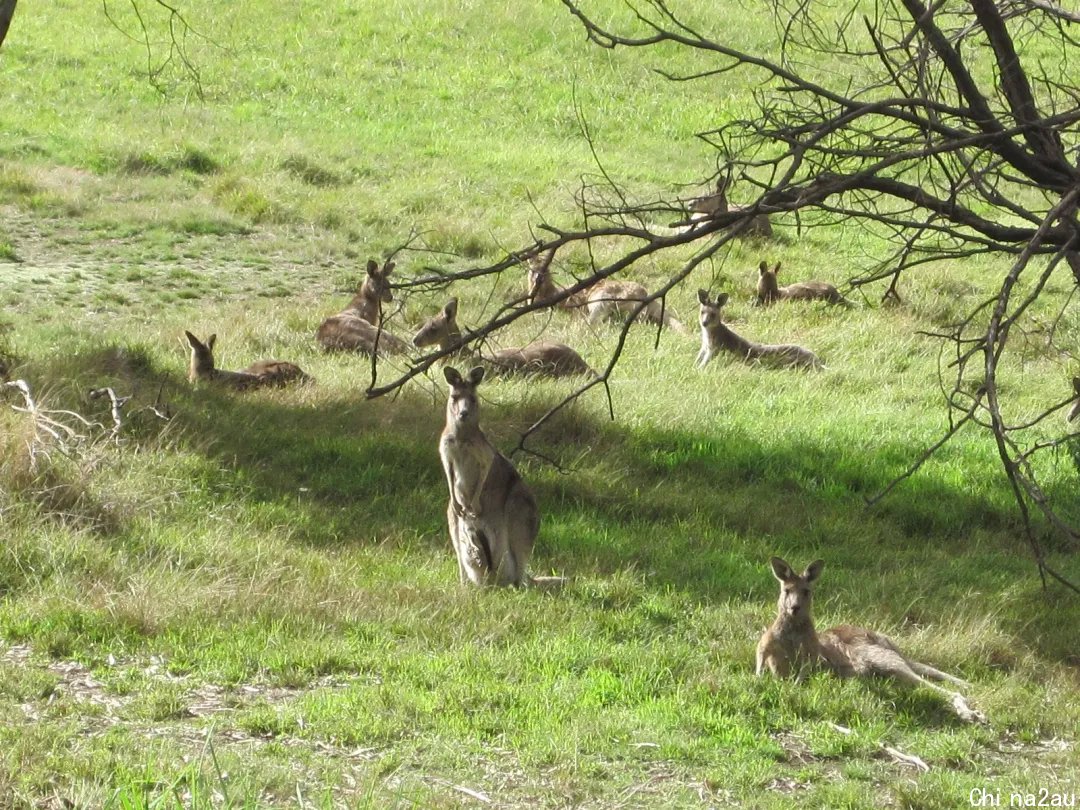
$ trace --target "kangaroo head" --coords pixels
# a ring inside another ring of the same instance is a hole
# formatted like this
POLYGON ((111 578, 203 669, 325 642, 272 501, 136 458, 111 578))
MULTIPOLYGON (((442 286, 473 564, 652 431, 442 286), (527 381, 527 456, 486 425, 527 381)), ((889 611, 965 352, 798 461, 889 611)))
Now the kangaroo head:
POLYGON ((729 299, 729 295, 725 293, 719 293, 715 300, 710 299, 709 293, 703 289, 698 289, 698 298, 700 303, 699 312, 699 321, 701 326, 706 329, 710 329, 722 323, 721 309, 729 299))
POLYGON ((450 385, 449 395, 447 405, 447 423, 457 426, 478 427, 479 423, 479 404, 476 392, 476 388, 483 379, 484 375, 484 367, 474 367, 465 378, 454 368, 449 366, 444 369, 445 378, 450 385))
POLYGON ((206 342, 202 342, 189 331, 185 331, 185 335, 191 350, 189 368, 189 380, 193 382, 199 378, 208 374, 214 370, 215 366, 212 350, 216 340, 216 334, 210 335, 206 342))
POLYGON ((779 616, 784 618, 809 620, 812 600, 812 584, 820 575, 824 565, 824 560, 817 560, 810 564, 801 576, 796 573, 786 561, 778 557, 772 557, 770 563, 774 575, 780 584, 780 593, 778 603, 779 616))
POLYGON ((1075 377, 1072 381, 1076 398, 1067 416, 1067 420, 1071 422, 1080 417, 1080 377, 1075 377))
POLYGON ((425 322, 413 338, 413 344, 419 348, 430 346, 448 340, 451 336, 461 333, 455 320, 458 308, 458 298, 452 298, 437 314, 425 322))
POLYGON ((528 262, 528 277, 529 283, 528 299, 531 303, 537 296, 546 297, 551 294, 553 285, 550 273, 550 267, 556 251, 552 249, 530 258, 528 262))
POLYGON ((387 261, 381 270, 375 260, 369 260, 366 269, 366 276, 361 287, 360 295, 366 298, 379 300, 386 304, 394 301, 390 284, 389 277, 395 266, 393 262, 387 261))

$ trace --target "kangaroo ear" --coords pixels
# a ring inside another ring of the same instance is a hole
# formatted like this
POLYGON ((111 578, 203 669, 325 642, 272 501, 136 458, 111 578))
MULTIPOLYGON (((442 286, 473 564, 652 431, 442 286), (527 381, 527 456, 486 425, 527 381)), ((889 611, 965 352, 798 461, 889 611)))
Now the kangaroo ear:
POLYGON ((820 559, 811 563, 804 572, 803 577, 808 583, 814 582, 820 575, 823 569, 825 561, 820 559))
POLYGON ((468 382, 475 387, 482 382, 486 370, 481 366, 477 366, 470 371, 468 377, 468 382))
POLYGON ((774 275, 778 274, 780 271, 781 266, 781 262, 777 262, 774 267, 772 273, 773 271, 774 275))
POLYGON ((212 350, 215 344, 216 340, 216 334, 211 334, 208 338, 206 342, 206 348, 212 350))
POLYGON ((444 376, 447 382, 452 386, 459 386, 464 382, 460 374, 455 368, 448 366, 444 368, 444 376))
POLYGON ((729 299, 729 293, 721 293, 717 295, 716 302, 716 307, 722 307, 726 304, 729 299))
POLYGON ((698 299, 701 304, 706 305, 711 305, 711 303, 708 292, 703 289, 698 289, 698 299))
POLYGON ((765 261, 761 261, 759 265, 759 275, 765 275, 768 271, 768 266, 765 261))
POLYGON ((382 272, 382 276, 386 277, 390 275, 396 267, 396 263, 388 260, 384 265, 382 272))
POLYGON ((1080 396, 1080 377, 1074 377, 1072 381, 1073 386, 1076 393, 1080 396))
POLYGON ((773 556, 770 560, 770 564, 772 568, 775 578, 781 582, 788 582, 796 578, 795 572, 786 561, 781 558, 773 556))
POLYGON ((184 334, 185 334, 187 341, 191 347, 191 348, 196 349, 200 348, 203 344, 189 331, 185 330, 184 334))
POLYGON ((378 274, 378 263, 373 259, 369 259, 367 263, 366 270, 367 275, 374 276, 378 274))
POLYGON ((457 297, 450 299, 443 309, 443 313, 447 319, 454 319, 458 310, 458 300, 457 297))

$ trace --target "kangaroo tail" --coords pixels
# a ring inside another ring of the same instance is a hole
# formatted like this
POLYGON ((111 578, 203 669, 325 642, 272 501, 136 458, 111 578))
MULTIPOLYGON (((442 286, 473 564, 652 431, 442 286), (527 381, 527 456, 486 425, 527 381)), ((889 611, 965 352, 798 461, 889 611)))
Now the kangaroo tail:
POLYGON ((527 586, 533 588, 546 591, 555 591, 560 590, 568 584, 570 578, 557 576, 529 576, 526 581, 527 586))

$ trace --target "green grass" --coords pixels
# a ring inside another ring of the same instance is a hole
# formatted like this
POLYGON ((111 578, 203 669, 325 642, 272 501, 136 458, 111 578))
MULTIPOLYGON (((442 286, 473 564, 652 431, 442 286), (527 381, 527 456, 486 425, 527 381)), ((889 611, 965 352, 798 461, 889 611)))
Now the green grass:
MULTIPOLYGON (((391 399, 365 401, 370 364, 317 351, 312 332, 349 299, 367 259, 422 232, 422 247, 459 254, 402 253, 399 277, 489 261, 528 239, 535 205, 554 221, 573 221, 572 190, 595 165, 577 127, 572 98, 580 100, 607 166, 644 196, 670 192, 711 172, 712 158, 690 134, 750 108, 749 90, 727 75, 709 87, 673 89, 647 71, 657 57, 591 48, 556 3, 520 7, 479 0, 365 5, 191 4, 192 20, 213 18, 214 41, 191 40, 207 100, 196 102, 180 74, 166 72, 164 98, 145 81, 145 54, 84 3, 22 4, 1 55, 0 246, 21 261, 0 264, 0 362, 29 383, 43 407, 79 412, 105 427, 76 426, 84 438, 30 457, 32 426, 9 390, 0 417, 0 805, 476 807, 478 791, 498 806, 959 807, 973 789, 1078 791, 1077 600, 1041 587, 991 442, 968 429, 875 509, 864 505, 948 428, 937 376, 948 358, 925 332, 947 324, 994 289, 1001 261, 924 268, 905 284, 903 308, 749 307, 757 264, 765 252, 795 279, 852 277, 881 244, 839 227, 799 237, 781 220, 776 244, 737 244, 671 296, 670 307, 693 325, 697 286, 731 291, 734 328, 760 341, 800 341, 828 364, 820 375, 760 370, 719 359, 701 373, 692 367, 698 338, 634 328, 612 386, 614 423, 600 392, 584 398, 528 443, 560 467, 525 453, 514 457, 544 515, 532 568, 571 577, 561 593, 476 592, 459 587, 445 527, 445 487, 436 450, 445 396, 438 371, 391 399), (755 679, 752 651, 777 594, 766 560, 775 553, 798 565, 826 558, 816 611, 821 626, 851 621, 889 632, 907 651, 972 681, 971 701, 991 717, 989 727, 961 727, 932 692, 815 676, 802 683, 755 679), (218 364, 233 369, 270 355, 297 361, 319 381, 311 388, 234 395, 187 385, 182 330, 218 335, 218 364), (106 384, 131 397, 119 443, 108 437, 109 411, 87 391, 106 384), (925 759, 928 774, 892 761, 883 744, 925 759)), ((1063 271, 1029 319, 1002 374, 1010 415, 1034 415, 1069 392, 1070 362, 1046 350, 1044 337, 1073 285, 1063 271)), ((499 381, 482 385, 484 428, 503 449, 567 391, 566 383, 499 381)), ((544 334, 573 344, 595 366, 606 361, 617 330, 538 314, 516 324, 503 346, 544 334)), ((524 283, 523 273, 459 289, 462 322, 475 325, 524 283)), ((1080 482, 1075 454, 1041 461, 1044 488, 1067 511, 1080 482)), ((410 296, 389 327, 407 337, 448 294, 410 296)), ((680 267, 671 255, 632 270, 654 285, 680 267)), ((738 13, 748 43, 766 48, 772 27, 738 13)), ((1074 306, 1055 323, 1061 346, 1080 337, 1074 306)), ((1052 563, 1078 580, 1080 566, 1070 549, 1051 545, 1052 563)), ((1059 419, 1031 430, 1028 439, 1059 437, 1059 419)), ((561 281, 586 255, 559 256, 561 281)), ((692 67, 695 58, 671 52, 672 67, 692 67)), ((692 13, 736 15, 701 2, 692 13)))

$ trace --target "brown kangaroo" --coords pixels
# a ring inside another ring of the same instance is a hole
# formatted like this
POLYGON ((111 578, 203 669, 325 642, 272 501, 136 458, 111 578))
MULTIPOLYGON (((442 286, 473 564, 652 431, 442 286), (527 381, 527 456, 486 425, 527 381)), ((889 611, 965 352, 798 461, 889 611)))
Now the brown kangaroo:
POLYGON ((406 353, 409 347, 404 341, 380 326, 376 326, 351 313, 344 312, 326 319, 319 327, 316 334, 318 341, 326 351, 352 351, 370 355, 377 354, 381 357, 406 353))
POLYGON ((444 374, 450 388, 446 411, 446 423, 439 442, 439 452, 449 488, 447 519, 453 547, 458 560, 460 581, 478 585, 523 586, 530 582, 526 569, 539 530, 540 518, 536 501, 510 461, 489 442, 479 426, 479 404, 475 389, 484 378, 483 367, 473 368, 465 379, 454 367, 445 367, 444 374))
POLYGON ((293 382, 312 382, 313 378, 308 375, 298 366, 289 362, 274 360, 259 360, 241 372, 216 369, 213 354, 213 348, 216 342, 216 334, 211 334, 204 344, 190 332, 185 330, 185 335, 191 349, 188 379, 193 383, 202 381, 220 384, 239 390, 257 387, 280 386, 293 382))
POLYGON ((821 300, 851 308, 853 304, 840 293, 835 286, 828 282, 816 281, 801 282, 781 287, 778 284, 777 278, 781 265, 778 261, 771 271, 764 260, 759 264, 759 279, 757 285, 757 304, 765 306, 780 300, 821 300))
POLYGON ((727 351, 746 361, 762 361, 784 367, 794 367, 812 369, 822 369, 823 365, 817 356, 810 350, 794 344, 759 344, 746 339, 736 333, 723 322, 722 309, 729 299, 728 293, 719 293, 715 300, 711 300, 707 291, 699 289, 698 296, 700 304, 699 313, 702 343, 696 362, 699 368, 703 368, 719 351, 727 351))
POLYGON ((1080 377, 1075 377, 1072 381, 1076 398, 1071 407, 1067 415, 1067 421, 1071 422, 1080 417, 1080 377))
MULTIPOLYGON (((726 194, 731 179, 730 174, 723 174, 718 178, 716 188, 713 193, 692 200, 689 206, 692 215, 681 221, 672 223, 671 227, 688 227, 707 220, 716 214, 732 212, 736 213, 748 210, 745 206, 729 203, 726 194)), ((768 214, 756 214, 738 234, 738 238, 771 238, 774 234, 768 214)))
POLYGON ((815 630, 811 612, 812 584, 820 575, 824 565, 823 559, 812 562, 800 577, 782 558, 772 557, 770 561, 773 573, 780 584, 777 617, 759 640, 756 657, 756 673, 759 677, 767 669, 779 678, 800 672, 803 667, 823 666, 841 677, 880 675, 912 685, 927 686, 946 696, 957 715, 966 722, 986 722, 982 712, 971 709, 962 695, 932 683, 930 679, 964 687, 971 686, 958 678, 904 656, 891 639, 880 633, 859 627, 841 625, 819 634, 815 630))
POLYGON ((482 356, 470 347, 461 345, 462 334, 456 320, 459 299, 453 298, 434 316, 424 323, 413 339, 413 344, 420 349, 437 344, 441 350, 447 350, 455 346, 459 347, 459 354, 466 354, 489 365, 494 373, 559 377, 579 375, 596 376, 594 372, 577 352, 565 344, 547 341, 537 341, 522 347, 498 350, 489 355, 482 356))
POLYGON ((406 353, 409 348, 404 341, 382 328, 380 303, 390 303, 393 298, 388 278, 396 265, 388 260, 381 270, 375 260, 368 260, 366 276, 357 293, 343 311, 324 320, 317 329, 316 338, 326 351, 355 351, 369 355, 377 353, 381 356, 406 353))
MULTIPOLYGON (((590 322, 595 323, 611 317, 629 315, 649 294, 647 289, 638 282, 614 280, 602 280, 591 287, 568 296, 554 305, 560 308, 574 312, 585 312, 590 322)), ((556 286, 551 276, 550 266, 554 255, 554 249, 529 259, 529 301, 543 303, 552 301, 564 291, 556 286)), ((646 305, 639 317, 651 323, 661 324, 681 333, 687 333, 686 327, 667 311, 660 300, 653 300, 646 305)))
POLYGON ((380 303, 391 303, 393 299, 389 278, 396 265, 391 261, 387 261, 380 271, 377 261, 372 259, 367 262, 366 276, 356 294, 343 312, 353 312, 363 320, 377 326, 381 323, 380 303))

